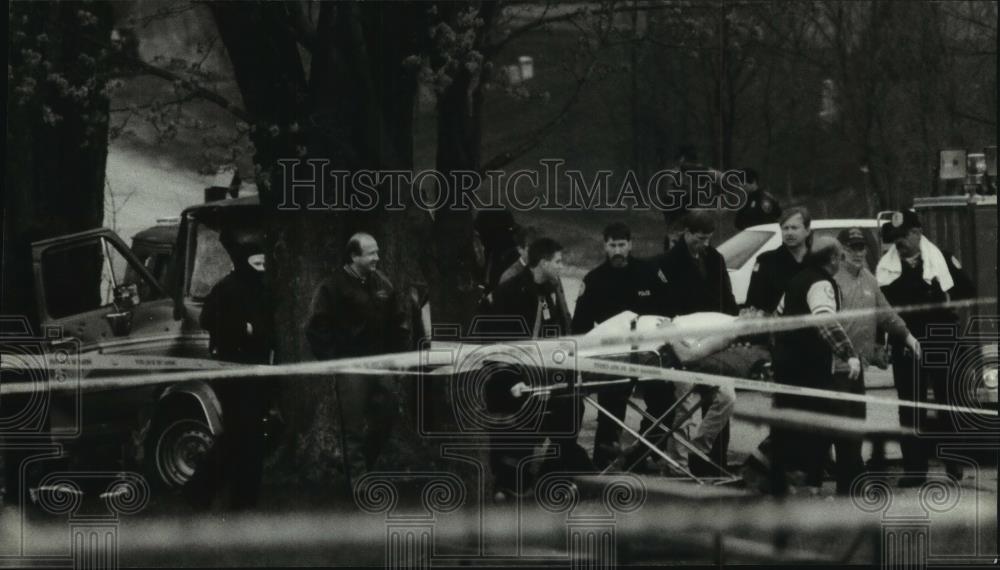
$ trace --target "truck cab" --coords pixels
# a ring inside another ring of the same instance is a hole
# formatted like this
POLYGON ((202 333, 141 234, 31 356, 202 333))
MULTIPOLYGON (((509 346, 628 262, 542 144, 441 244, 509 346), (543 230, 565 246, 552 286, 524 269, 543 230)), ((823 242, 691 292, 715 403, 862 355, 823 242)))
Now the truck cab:
MULTIPOLYGON (((159 356, 209 359, 209 334, 198 325, 202 304, 214 285, 232 270, 232 263, 218 238, 225 227, 242 240, 259 240, 262 236, 258 198, 254 196, 205 203, 184 210, 179 218, 167 220, 135 235, 131 249, 112 230, 100 228, 32 243, 33 267, 40 330, 60 332, 45 339, 50 352, 69 347, 83 355, 159 356)), ((192 477, 200 460, 224 429, 221 408, 210 382, 197 381, 163 385, 127 387, 54 397, 52 421, 79 421, 78 438, 68 444, 86 446, 73 456, 87 455, 99 447, 119 447, 126 463, 140 463, 151 483, 167 490, 183 487, 192 477)), ((80 384, 112 373, 105 370, 81 370, 80 384)), ((68 431, 53 424, 53 433, 68 431)), ((162 371, 152 366, 149 373, 162 371)))

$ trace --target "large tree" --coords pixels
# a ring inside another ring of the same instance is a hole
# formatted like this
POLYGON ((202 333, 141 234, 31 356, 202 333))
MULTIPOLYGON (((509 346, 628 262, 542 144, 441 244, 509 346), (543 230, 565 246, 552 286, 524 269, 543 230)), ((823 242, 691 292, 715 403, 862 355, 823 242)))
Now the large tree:
POLYGON ((3 207, 3 281, 0 314, 25 316, 36 321, 30 246, 32 241, 100 226, 103 220, 109 101, 106 89, 113 54, 106 49, 111 38, 112 6, 107 2, 12 2, 8 8, 8 50, 9 58, 6 119, 6 155, 3 207))

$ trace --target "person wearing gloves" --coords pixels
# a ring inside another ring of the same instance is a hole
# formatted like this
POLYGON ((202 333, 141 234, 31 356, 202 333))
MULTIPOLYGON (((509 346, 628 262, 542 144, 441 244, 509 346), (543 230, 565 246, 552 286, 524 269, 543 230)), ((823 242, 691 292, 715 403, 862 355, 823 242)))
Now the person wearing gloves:
MULTIPOLYGON (((974 296, 974 285, 961 269, 961 265, 953 255, 942 251, 923 235, 919 218, 913 208, 893 213, 890 221, 881 226, 883 241, 892 244, 878 263, 875 276, 888 302, 894 307, 943 303, 974 296)), ((957 382, 952 382, 950 370, 939 366, 927 366, 907 342, 901 341, 898 336, 890 344, 894 383, 900 399, 926 402, 928 384, 933 389, 935 402, 947 404, 954 403, 957 398, 957 382)), ((927 438, 916 438, 902 443, 904 474, 898 484, 903 487, 918 486, 926 481, 929 457, 927 438)), ((957 330, 959 319, 954 310, 943 308, 903 312, 902 319, 917 338, 927 338, 932 327, 942 330, 952 326, 957 330)), ((899 407, 900 425, 926 431, 929 426, 926 412, 909 407, 899 407)), ((938 413, 938 424, 933 431, 937 433, 954 433, 956 427, 952 414, 938 413)), ((963 474, 960 463, 945 460, 946 472, 960 480, 963 474)))

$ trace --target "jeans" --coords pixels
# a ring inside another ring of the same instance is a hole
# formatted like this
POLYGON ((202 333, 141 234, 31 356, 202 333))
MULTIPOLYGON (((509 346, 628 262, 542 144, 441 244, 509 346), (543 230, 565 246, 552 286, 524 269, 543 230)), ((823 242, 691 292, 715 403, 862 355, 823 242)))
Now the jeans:
MULTIPOLYGON (((708 453, 719 435, 728 423, 734 411, 736 395, 734 387, 719 387, 704 385, 696 385, 686 382, 674 381, 675 399, 680 400, 693 389, 700 397, 700 401, 690 397, 684 399, 674 418, 673 427, 677 433, 688 438, 694 447, 703 453, 708 453), (695 407, 708 401, 708 406, 700 422, 695 426, 691 416, 695 407)), ((667 454, 686 469, 688 465, 688 449, 678 443, 674 437, 668 441, 667 454)))

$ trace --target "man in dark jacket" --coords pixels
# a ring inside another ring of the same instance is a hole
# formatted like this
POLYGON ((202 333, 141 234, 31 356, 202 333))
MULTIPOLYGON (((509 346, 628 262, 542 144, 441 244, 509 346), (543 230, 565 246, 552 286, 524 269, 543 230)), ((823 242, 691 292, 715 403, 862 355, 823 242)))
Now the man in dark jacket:
MULTIPOLYGON (((624 311, 631 311, 641 316, 657 314, 661 286, 650 265, 631 256, 632 238, 630 228, 620 221, 606 226, 603 232, 606 261, 585 275, 579 292, 572 324, 572 334, 577 335, 587 333, 600 323, 624 311)), ((604 414, 599 414, 593 454, 595 466, 602 469, 615 459, 620 435, 620 426, 604 414)), ((642 387, 648 414, 658 418, 671 404, 669 384, 665 382, 645 382, 642 387)), ((599 404, 620 419, 624 421, 627 401, 633 390, 632 384, 618 388, 606 388, 598 393, 599 404)), ((643 421, 643 431, 649 422, 643 421)), ((635 355, 640 358, 649 354, 635 355)), ((645 365, 649 360, 641 360, 645 365)))
MULTIPOLYGON (((961 269, 957 259, 949 252, 940 250, 923 235, 919 218, 914 210, 909 209, 895 214, 882 228, 883 241, 893 244, 880 261, 876 269, 876 277, 888 302, 895 307, 941 303, 975 296, 974 285, 961 269)), ((926 402, 928 385, 932 388, 936 402, 947 404, 961 401, 957 391, 960 381, 952 376, 952 371, 938 366, 926 366, 900 339, 892 339, 891 350, 894 383, 900 399, 926 402)), ((901 444, 905 475, 899 482, 900 486, 919 486, 926 481, 930 451, 927 439, 908 439, 901 444)), ((908 329, 919 339, 928 339, 931 326, 943 329, 959 326, 958 315, 952 309, 933 309, 919 312, 909 311, 900 314, 908 329)), ((926 430, 928 419, 925 411, 901 406, 898 411, 901 425, 926 430)), ((936 433, 954 433, 956 429, 954 414, 939 412, 936 433)), ((960 463, 945 460, 946 471, 959 480, 964 473, 960 463)), ((954 354, 951 361, 961 361, 961 355, 954 354)))
POLYGON ((809 250, 811 216, 805 207, 793 207, 784 211, 779 219, 783 244, 774 250, 760 254, 757 258, 750 281, 747 294, 746 305, 768 313, 774 312, 789 280, 803 269, 803 260, 809 250))
MULTIPOLYGON (((530 453, 530 445, 540 443, 546 436, 557 449, 557 455, 543 464, 543 471, 572 470, 592 470, 593 466, 577 439, 583 412, 582 402, 576 397, 553 397, 547 401, 539 427, 526 432, 518 425, 500 427, 491 437, 491 466, 494 476, 496 501, 504 501, 523 492, 526 488, 518 470, 530 453)), ((494 294, 495 315, 508 318, 514 327, 505 336, 511 339, 537 339, 565 335, 569 330, 571 317, 558 300, 558 280, 563 267, 561 245, 549 238, 540 238, 529 246, 527 270, 498 286, 494 294)), ((503 370, 487 382, 487 404, 490 411, 516 417, 524 402, 510 395, 509 389, 533 372, 515 368, 503 370)), ((556 382, 556 375, 563 378, 565 371, 543 370, 549 384, 556 382)))
MULTIPOLYGON (((379 258, 378 244, 370 234, 358 233, 350 238, 346 251, 347 262, 321 283, 314 296, 306 334, 315 358, 322 360, 372 355, 405 350, 408 344, 408 321, 402 303, 389 279, 376 269, 379 258)), ((342 443, 345 467, 350 487, 374 466, 387 439, 398 410, 398 404, 392 392, 391 377, 351 374, 338 374, 336 388, 340 408, 342 443)))
POLYGON ((670 252, 660 257, 658 261, 658 275, 665 293, 657 298, 660 303, 657 314, 672 317, 698 312, 718 312, 735 315, 737 308, 724 258, 710 243, 716 227, 712 214, 703 210, 691 210, 682 221, 683 231, 681 238, 670 252))
MULTIPOLYGON (((657 275, 662 282, 663 293, 659 298, 661 304, 656 314, 672 317, 699 312, 715 312, 734 315, 738 312, 724 258, 709 243, 717 227, 712 213, 704 210, 691 210, 682 221, 683 232, 673 249, 659 258, 657 275)), ((706 386, 698 386, 701 397, 702 423, 706 426, 722 426, 717 435, 713 427, 707 436, 711 450, 705 449, 714 462, 724 467, 726 463, 730 433, 728 418, 731 414, 735 400, 735 393, 729 390, 721 390, 706 386)), ((723 475, 714 471, 696 457, 691 464, 692 472, 698 475, 723 475)), ((683 466, 687 467, 685 450, 672 442, 669 448, 671 455, 683 466)), ((674 382, 674 398, 683 397, 693 386, 685 383, 674 382)))
MULTIPOLYGON (((776 333, 773 360, 775 379, 778 383, 822 389, 832 390, 835 358, 847 363, 847 376, 852 382, 861 375, 861 362, 846 332, 839 323, 834 322, 821 326, 776 333)), ((813 243, 805 261, 805 268, 790 280, 777 308, 777 315, 784 317, 830 314, 838 312, 842 307, 838 286, 833 276, 838 271, 842 255, 840 244, 832 238, 819 238, 813 243)), ((776 493, 783 494, 787 486, 784 470, 785 466, 798 465, 806 472, 806 483, 817 495, 822 482, 824 459, 831 442, 824 437, 782 429, 772 428, 771 436, 776 462, 774 470, 776 493)), ((834 408, 834 403, 827 399, 787 394, 774 394, 774 407, 793 408, 829 414, 834 408)), ((838 468, 849 468, 842 461, 838 468)))
MULTIPOLYGON (((210 351, 216 359, 247 364, 271 364, 274 344, 273 307, 264 280, 264 255, 258 243, 238 242, 233 232, 224 231, 221 240, 229 253, 234 266, 233 270, 214 286, 205 300, 200 317, 200 325, 210 334, 210 351)), ((199 502, 208 502, 216 485, 214 480, 217 476, 228 485, 228 506, 234 510, 256 506, 262 474, 264 442, 263 419, 266 415, 273 386, 269 378, 255 381, 219 382, 214 388, 222 406, 224 429, 214 449, 205 459, 203 467, 191 482, 191 492, 202 496, 194 498, 199 502)))

